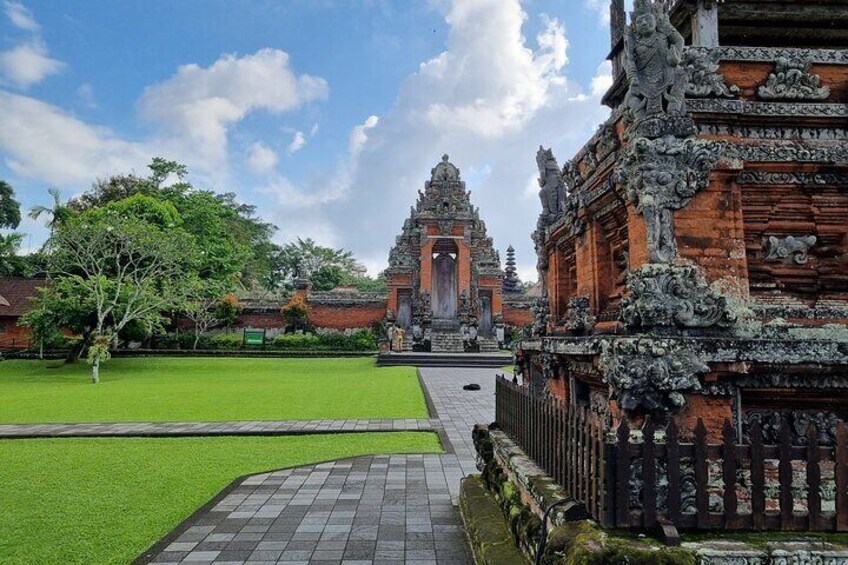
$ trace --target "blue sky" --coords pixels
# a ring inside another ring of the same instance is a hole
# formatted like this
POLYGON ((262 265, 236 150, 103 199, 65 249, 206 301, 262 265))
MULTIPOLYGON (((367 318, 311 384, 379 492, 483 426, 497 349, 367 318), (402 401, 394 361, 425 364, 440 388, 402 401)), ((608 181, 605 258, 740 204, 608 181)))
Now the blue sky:
MULTIPOLYGON (((532 279, 535 261, 529 236, 538 213, 535 154, 539 144, 552 147, 560 162, 574 153, 608 114, 598 101, 610 78, 604 59, 609 47, 605 0, 433 0, 429 1, 331 0, 158 0, 4 1, 0 37, 0 175, 14 186, 24 207, 48 202, 47 187, 58 186, 67 198, 86 189, 94 179, 118 172, 141 171, 154 155, 186 162, 196 186, 235 192, 278 226, 280 243, 299 236, 354 250, 374 274, 384 267, 390 247, 432 166, 447 152, 459 168, 499 250, 515 245, 521 275, 532 279)), ((27 219, 21 227, 31 248, 43 242, 46 228, 27 219)))

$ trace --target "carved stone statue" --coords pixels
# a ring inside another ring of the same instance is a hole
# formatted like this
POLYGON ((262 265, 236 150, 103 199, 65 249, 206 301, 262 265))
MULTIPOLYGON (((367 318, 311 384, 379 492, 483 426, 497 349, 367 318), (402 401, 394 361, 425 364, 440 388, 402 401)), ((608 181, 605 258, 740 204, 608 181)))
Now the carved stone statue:
POLYGON ((625 36, 625 71, 630 84, 625 101, 637 122, 656 115, 675 115, 684 113, 684 94, 687 78, 685 69, 680 66, 685 40, 671 24, 662 2, 653 0, 636 0, 631 17, 632 23, 625 36))
POLYGON ((553 223, 562 210, 562 204, 565 198, 565 187, 562 175, 558 164, 550 149, 545 149, 540 145, 536 158, 540 177, 538 181, 541 188, 539 194, 543 208, 542 215, 546 224, 553 223))

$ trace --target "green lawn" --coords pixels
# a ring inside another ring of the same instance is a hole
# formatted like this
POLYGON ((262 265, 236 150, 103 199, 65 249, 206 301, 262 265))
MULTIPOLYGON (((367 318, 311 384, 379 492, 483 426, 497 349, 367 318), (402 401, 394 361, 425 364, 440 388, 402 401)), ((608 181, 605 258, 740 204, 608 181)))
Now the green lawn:
POLYGON ((425 402, 414 369, 409 367, 376 368, 372 358, 299 359, 243 358, 117 358, 103 365, 100 385, 91 384, 89 376, 90 367, 83 362, 66 366, 59 361, 0 361, 0 423, 45 423, 158 421, 200 421, 375 418, 427 418, 425 402))
POLYGON ((127 564, 240 475, 321 461, 375 453, 440 452, 435 434, 419 433, 373 433, 251 438, 194 438, 148 439, 139 438, 0 440, 0 564, 127 564))

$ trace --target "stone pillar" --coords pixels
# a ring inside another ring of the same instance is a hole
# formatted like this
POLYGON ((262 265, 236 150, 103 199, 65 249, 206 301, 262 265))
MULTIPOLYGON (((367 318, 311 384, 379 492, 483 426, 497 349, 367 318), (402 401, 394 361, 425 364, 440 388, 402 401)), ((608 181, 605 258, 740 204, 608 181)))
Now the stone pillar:
POLYGON ((468 295, 472 300, 471 293, 471 258, 470 249, 463 239, 457 239, 456 242, 458 251, 457 258, 457 269, 458 291, 458 297, 465 291, 468 295))
POLYGON ((305 278, 299 278, 294 280, 295 296, 301 296, 305 302, 308 302, 308 294, 311 289, 311 283, 309 279, 305 278))

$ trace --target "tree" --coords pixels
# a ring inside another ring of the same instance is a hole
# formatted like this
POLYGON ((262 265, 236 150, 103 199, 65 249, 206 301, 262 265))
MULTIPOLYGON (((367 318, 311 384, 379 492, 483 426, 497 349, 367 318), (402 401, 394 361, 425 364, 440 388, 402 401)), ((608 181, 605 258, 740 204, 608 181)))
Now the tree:
MULTIPOLYGON (((196 279, 189 287, 184 313, 187 318, 191 320, 194 328, 195 336, 192 349, 196 350, 201 336, 209 330, 228 321, 231 325, 234 320, 230 315, 229 308, 221 308, 220 304, 224 301, 223 297, 227 289, 224 284, 210 280, 196 279)), ((238 316, 238 309, 234 315, 238 316)))
POLYGON ((179 228, 163 228, 144 220, 122 215, 118 206, 81 214, 57 228, 52 244, 51 273, 62 283, 56 287, 70 296, 80 296, 92 309, 92 338, 88 356, 92 366, 92 381, 98 384, 100 364, 108 359, 108 349, 122 329, 133 320, 143 321, 153 328, 161 325, 163 312, 181 309, 187 277, 194 255, 193 240, 179 228))
POLYGON ((11 229, 17 229, 21 220, 20 203, 16 200, 14 190, 10 184, 4 180, 0 180, 0 228, 11 229))
POLYGON ((121 175, 97 181, 90 190, 69 202, 68 207, 76 213, 97 209, 133 197, 143 197, 172 205, 181 218, 183 230, 192 235, 200 252, 198 269, 201 277, 222 280, 235 277, 242 286, 251 288, 268 279, 276 247, 270 240, 276 227, 256 217, 255 207, 238 202, 234 193, 217 194, 211 191, 197 189, 185 180, 188 171, 184 165, 156 157, 149 166, 149 176, 121 175), (165 186, 169 180, 177 181, 165 186))
POLYGON ((46 309, 39 308, 35 308, 24 314, 18 321, 18 326, 29 328, 32 334, 33 339, 38 343, 39 349, 39 359, 43 359, 44 344, 51 341, 60 335, 61 329, 58 325, 54 313, 46 309))
POLYGON ((288 326, 292 326, 293 330, 296 330, 306 326, 308 322, 309 312, 309 307, 302 295, 296 294, 280 309, 288 326))
POLYGON ((354 280, 364 278, 366 270, 364 266, 355 259, 350 251, 320 246, 311 239, 302 239, 298 238, 296 242, 292 242, 278 248, 273 255, 271 268, 269 273, 270 277, 266 281, 270 289, 281 288, 291 288, 295 278, 308 277, 316 290, 320 287, 329 290, 326 286, 331 282, 337 280, 337 284, 347 280, 354 280), (340 273, 341 277, 336 276, 340 273))
POLYGON ((66 205, 62 203, 61 196, 61 191, 55 187, 50 187, 48 192, 52 199, 52 206, 34 205, 29 211, 28 216, 32 219, 37 221, 42 215, 50 216, 45 225, 49 228, 51 239, 56 226, 66 219, 71 212, 66 205))

